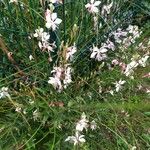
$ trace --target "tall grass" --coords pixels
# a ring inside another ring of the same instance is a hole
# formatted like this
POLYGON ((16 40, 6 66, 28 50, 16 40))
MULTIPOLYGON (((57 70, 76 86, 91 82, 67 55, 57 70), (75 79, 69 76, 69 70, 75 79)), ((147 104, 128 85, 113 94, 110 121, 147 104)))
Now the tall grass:
POLYGON ((57 30, 53 31, 45 27, 46 20, 45 15, 45 11, 50 8, 48 1, 28 0, 18 0, 18 3, 12 3, 8 0, 1 0, 0 5, 0 94, 3 93, 1 87, 8 87, 7 95, 0 99, 0 150, 48 150, 56 149, 65 150, 69 149, 98 150, 132 150, 136 149, 146 150, 150 148, 150 127, 149 118, 150 114, 149 99, 150 82, 148 74, 150 72, 149 59, 147 61, 145 67, 139 66, 135 68, 133 76, 126 76, 120 65, 115 65, 111 62, 116 59, 121 63, 128 65, 134 60, 138 60, 143 57, 149 55, 150 40, 149 35, 150 30, 149 20, 150 16, 149 12, 150 8, 150 4, 148 0, 113 0, 113 6, 108 16, 104 16, 100 13, 104 5, 112 3, 112 1, 102 0, 99 9, 99 13, 96 15, 90 14, 85 5, 91 1, 85 0, 63 0, 62 3, 54 4, 55 8, 54 10, 62 21, 57 30), (68 62, 73 71, 71 72, 72 82, 60 91, 51 84, 48 84, 49 77, 53 77, 52 69, 59 66, 64 67, 68 62), (90 124, 93 119, 97 125, 96 130, 83 130, 82 134, 84 134, 86 142, 75 145, 64 140, 68 137, 75 134, 76 130, 76 125, 84 111, 90 124), (119 27, 123 32, 127 29, 129 25, 136 25, 142 32, 139 38, 137 38, 133 44, 126 48, 122 44, 116 43, 112 35, 119 27), (34 37, 35 30, 39 28, 44 28, 44 31, 50 34, 50 43, 55 42, 56 46, 54 52, 42 51, 38 45, 39 39, 34 37), (106 42, 108 38, 114 42, 116 47, 114 51, 109 50, 107 54, 107 59, 103 61, 98 61, 95 59, 90 58, 92 51, 93 45, 99 48, 106 42), (72 61, 65 60, 67 48, 75 45, 77 50, 72 61), (118 93, 116 91, 116 84, 119 80, 126 81, 121 87, 118 93), (95 31, 93 15, 97 17, 97 25, 95 31), (51 54, 52 61, 48 61, 51 54), (34 58, 31 61, 30 54, 34 58))

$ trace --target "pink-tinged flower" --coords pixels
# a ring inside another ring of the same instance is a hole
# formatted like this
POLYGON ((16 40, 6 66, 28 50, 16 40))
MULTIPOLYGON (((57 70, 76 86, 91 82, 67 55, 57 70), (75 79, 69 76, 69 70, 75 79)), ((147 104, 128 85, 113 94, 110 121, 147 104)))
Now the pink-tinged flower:
POLYGON ((150 78, 150 72, 142 76, 144 78, 150 78))
POLYGON ((86 4, 85 6, 88 10, 90 13, 98 13, 99 11, 98 6, 102 3, 99 1, 91 0, 90 3, 86 4))
POLYGON ((53 73, 54 77, 60 79, 62 76, 63 72, 63 68, 61 67, 54 67, 52 71, 50 72, 53 73))
POLYGON ((58 28, 59 24, 63 21, 61 19, 57 18, 57 13, 53 13, 48 9, 45 14, 46 18, 46 27, 49 29, 50 28, 54 31, 58 28))
POLYGON ((90 58, 94 58, 99 61, 101 61, 107 58, 106 52, 108 51, 105 47, 101 47, 99 50, 99 48, 94 46, 91 50, 92 50, 92 54, 91 54, 90 58))
POLYGON ((62 86, 61 82, 58 78, 54 77, 49 77, 48 83, 50 84, 56 89, 60 92, 62 91, 62 86))
POLYGON ((53 53, 53 49, 52 45, 49 45, 51 44, 47 42, 43 42, 39 41, 38 44, 39 48, 43 51, 47 50, 48 51, 52 51, 53 53))
POLYGON ((63 67, 54 67, 54 69, 50 72, 53 73, 53 77, 50 77, 50 81, 49 79, 48 83, 54 85, 52 86, 60 92, 63 90, 61 89, 67 88, 68 85, 72 82, 71 77, 72 68, 68 66, 70 65, 68 64, 67 64, 63 67))
POLYGON ((115 83, 116 92, 117 92, 121 91, 119 90, 122 89, 122 85, 127 81, 118 80, 120 81, 116 82, 115 83))
POLYGON ((78 131, 75 133, 75 136, 68 136, 66 140, 65 139, 66 143, 68 141, 72 143, 74 143, 74 145, 81 144, 79 143, 84 143, 87 141, 83 138, 86 136, 80 134, 78 131))
POLYGON ((72 61, 74 53, 76 53, 77 49, 75 45, 67 48, 66 56, 66 60, 68 60, 72 61))
POLYGON ((122 62, 120 62, 119 65, 121 67, 121 71, 124 72, 126 69, 126 64, 122 62))
POLYGON ((119 61, 117 59, 113 59, 115 60, 112 60, 112 64, 116 66, 117 65, 119 65, 119 61))

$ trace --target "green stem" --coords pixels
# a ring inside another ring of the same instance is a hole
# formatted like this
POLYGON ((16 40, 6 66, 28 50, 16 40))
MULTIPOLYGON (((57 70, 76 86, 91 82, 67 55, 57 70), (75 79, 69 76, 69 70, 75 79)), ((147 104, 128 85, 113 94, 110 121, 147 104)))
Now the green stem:
POLYGON ((63 0, 63 23, 64 37, 64 44, 66 44, 66 23, 65 10, 65 0, 63 0))

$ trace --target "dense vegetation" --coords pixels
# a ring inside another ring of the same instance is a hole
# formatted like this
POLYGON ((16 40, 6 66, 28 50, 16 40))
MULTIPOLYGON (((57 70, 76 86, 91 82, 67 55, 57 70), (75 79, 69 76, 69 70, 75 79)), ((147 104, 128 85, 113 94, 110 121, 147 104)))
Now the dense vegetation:
POLYGON ((75 149, 82 150, 146 150, 150 149, 150 69, 149 63, 150 47, 150 4, 149 0, 64 0, 0 0, 0 150, 50 150, 54 149, 59 150, 70 150, 75 149))

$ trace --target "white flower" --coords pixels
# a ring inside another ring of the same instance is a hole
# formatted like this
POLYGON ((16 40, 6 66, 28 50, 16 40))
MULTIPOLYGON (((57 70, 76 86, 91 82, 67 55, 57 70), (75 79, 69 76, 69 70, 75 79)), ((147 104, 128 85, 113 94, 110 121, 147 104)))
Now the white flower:
POLYGON ((10 0, 9 3, 18 3, 18 0, 10 0))
POLYGON ((105 15, 106 12, 107 15, 110 14, 110 10, 113 5, 113 2, 108 5, 104 5, 101 13, 103 14, 101 15, 105 15))
POLYGON ((127 65, 124 73, 126 76, 132 75, 130 74, 134 73, 134 70, 132 70, 138 66, 138 63, 137 62, 133 60, 132 62, 127 65))
POLYGON ((105 54, 108 50, 104 47, 101 47, 99 50, 99 48, 94 46, 92 49, 92 53, 90 57, 90 58, 94 58, 99 61, 101 61, 107 58, 107 55, 105 54))
POLYGON ((2 87, 0 90, 0 100, 1 98, 10 97, 9 93, 8 92, 8 87, 2 87))
POLYGON ((50 2, 54 4, 55 3, 62 3, 62 0, 50 0, 50 2))
POLYGON ((115 50, 115 46, 113 42, 112 42, 108 39, 104 45, 106 46, 104 47, 108 47, 106 48, 113 50, 114 51, 115 50))
POLYGON ((36 29, 34 34, 32 35, 37 38, 38 37, 42 37, 42 35, 44 31, 44 29, 42 28, 38 28, 40 29, 36 29))
POLYGON ((57 13, 51 13, 50 10, 47 10, 46 13, 46 26, 49 30, 50 27, 53 31, 57 29, 55 28, 58 28, 59 24, 63 21, 61 19, 57 18, 57 13))
POLYGON ((72 68, 68 67, 67 67, 65 71, 65 76, 63 81, 64 85, 64 87, 65 89, 68 85, 69 84, 72 82, 71 76, 72 68))
POLYGON ((62 89, 67 87, 69 83, 70 84, 72 82, 71 77, 72 68, 68 65, 70 64, 65 64, 64 67, 54 67, 54 69, 50 72, 53 73, 53 77, 50 77, 48 83, 54 85, 52 86, 60 92, 62 91, 62 89))
POLYGON ((147 56, 142 57, 138 62, 142 67, 146 67, 146 63, 149 57, 150 56, 145 55, 147 56))
POLYGON ((99 9, 97 7, 102 3, 99 1, 91 0, 90 3, 86 4, 85 7, 87 8, 90 13, 98 13, 99 11, 99 9))
POLYGON ((47 50, 48 52, 51 51, 53 52, 53 48, 51 44, 47 42, 43 42, 39 41, 38 44, 39 48, 43 51, 47 50))
POLYGON ((48 83, 52 85, 54 85, 52 86, 60 92, 62 89, 62 85, 60 79, 59 79, 55 77, 49 77, 48 83))
POLYGON ((74 143, 74 145, 81 144, 79 143, 84 143, 87 141, 83 138, 86 136, 82 135, 79 135, 81 134, 77 131, 75 134, 75 136, 68 136, 66 140, 65 139, 66 142, 69 141, 72 143, 74 143))
POLYGON ((15 111, 17 112, 21 112, 21 107, 17 106, 19 107, 16 107, 15 111))
POLYGON ((146 89, 146 93, 150 94, 150 89, 146 89))
POLYGON ((77 49, 75 45, 74 46, 68 47, 67 50, 66 56, 66 60, 72 60, 73 58, 73 54, 76 53, 77 49))
POLYGON ((31 55, 29 55, 29 59, 30 61, 34 59, 35 58, 31 55))
POLYGON ((54 67, 52 71, 50 72, 54 74, 54 78, 55 77, 59 79, 61 78, 63 72, 63 68, 61 67, 54 67))
POLYGON ((116 92, 119 92, 122 87, 122 85, 127 81, 118 80, 120 81, 116 82, 115 83, 116 92))
POLYGON ((86 129, 87 131, 88 126, 88 122, 89 122, 86 118, 86 116, 84 112, 83 112, 81 116, 81 119, 77 122, 76 127, 76 131, 83 131, 83 129, 86 129))
POLYGON ((107 91, 113 96, 114 95, 114 91, 113 90, 109 90, 111 91, 107 91))
POLYGON ((130 149, 132 150, 136 150, 137 148, 138 147, 134 146, 130 149))
POLYGON ((97 123, 93 120, 90 124, 90 128, 93 130, 95 130, 97 127, 97 123))
POLYGON ((40 114, 38 110, 36 109, 33 113, 33 118, 35 122, 40 116, 40 114))
POLYGON ((115 65, 119 65, 119 61, 117 59, 113 59, 115 60, 112 60, 112 64, 115 65))
POLYGON ((40 29, 36 29, 34 34, 32 35, 37 38, 38 38, 43 42, 49 42, 47 41, 51 38, 50 37, 49 33, 43 31, 45 30, 42 28, 38 28, 40 29))

